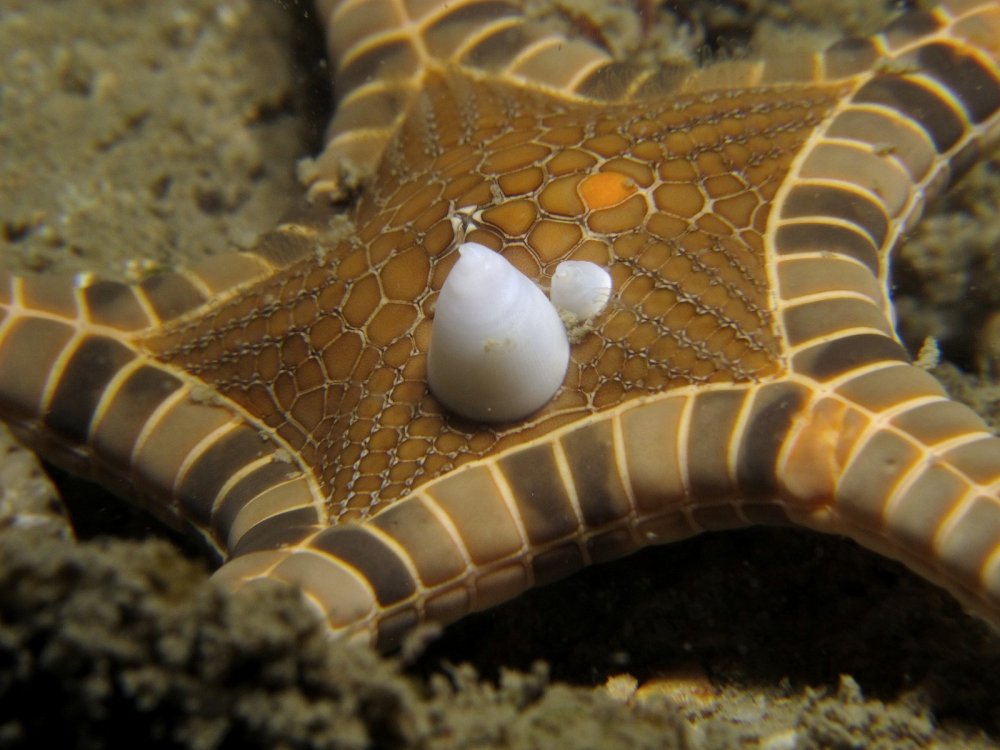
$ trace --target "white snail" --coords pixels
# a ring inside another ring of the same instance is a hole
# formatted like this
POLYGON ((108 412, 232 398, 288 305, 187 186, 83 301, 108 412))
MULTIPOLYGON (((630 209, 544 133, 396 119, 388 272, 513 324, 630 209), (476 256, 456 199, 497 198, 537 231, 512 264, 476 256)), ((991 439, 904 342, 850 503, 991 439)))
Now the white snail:
POLYGON ((551 301, 559 311, 569 314, 576 321, 588 320, 599 314, 607 305, 611 295, 612 279, 608 271, 595 263, 584 261, 564 261, 557 266, 553 276, 550 293, 551 301))
POLYGON ((546 405, 563 382, 569 361, 569 344, 564 325, 555 308, 538 287, 497 252, 476 243, 465 243, 458 248, 460 257, 446 279, 437 300, 428 355, 428 378, 430 389, 446 408, 468 419, 492 422, 516 421, 546 405))
POLYGON ((467 419, 490 422, 516 421, 541 408, 553 397, 565 378, 571 348, 566 327, 594 318, 607 306, 613 281, 606 269, 586 261, 564 261, 557 266, 551 284, 551 303, 533 281, 493 250, 475 243, 464 243, 458 247, 459 259, 444 282, 437 301, 428 356, 428 381, 431 390, 447 409, 467 419))

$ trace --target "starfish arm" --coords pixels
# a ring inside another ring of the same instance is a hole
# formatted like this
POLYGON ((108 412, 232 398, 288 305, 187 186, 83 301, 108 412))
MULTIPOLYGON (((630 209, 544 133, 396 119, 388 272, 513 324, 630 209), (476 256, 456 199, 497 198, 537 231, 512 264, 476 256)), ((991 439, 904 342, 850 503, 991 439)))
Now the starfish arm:
MULTIPOLYGON (((928 203, 969 168, 1000 137, 998 48, 991 34, 1000 24, 1000 11, 992 4, 971 4, 906 15, 861 47, 870 52, 869 69, 853 82, 850 94, 839 101, 803 147, 777 195, 768 241, 772 276, 776 281, 785 328, 800 328, 799 321, 827 317, 850 296, 869 299, 891 322, 892 308, 888 295, 888 271, 891 252, 922 215, 928 203), (877 279, 877 293, 863 271, 850 281, 837 300, 831 284, 825 298, 817 290, 799 291, 798 280, 808 276, 808 263, 831 253, 871 271, 877 279)), ((834 54, 844 50, 835 45, 834 54)))
POLYGON ((1000 129, 999 7, 994 3, 957 2, 902 18, 872 40, 882 61, 834 110, 801 151, 776 199, 770 245, 777 311, 792 381, 801 382, 811 396, 791 427, 776 464, 778 481, 792 518, 800 524, 842 534, 904 563, 953 592, 962 602, 994 624, 1000 621, 1000 582, 997 570, 1000 541, 1000 444, 971 410, 950 400, 934 377, 914 366, 896 338, 887 281, 889 254, 929 201, 996 140, 1000 129))
MULTIPOLYGON (((308 173, 312 201, 340 197, 373 176, 386 148, 418 100, 428 74, 454 69, 483 72, 498 80, 543 87, 547 90, 574 93, 584 89, 591 96, 599 95, 594 79, 615 69, 618 85, 629 79, 605 51, 586 41, 570 38, 557 31, 530 24, 516 3, 468 0, 453 3, 349 0, 322 0, 316 5, 327 34, 330 59, 333 64, 337 111, 327 131, 327 144, 308 173)), ((616 85, 613 94, 620 98, 625 86, 616 85)), ((429 123, 434 121, 434 112, 424 113, 429 123)))
POLYGON ((838 374, 820 388, 809 388, 810 398, 792 422, 775 464, 779 493, 790 519, 800 525, 846 536, 888 557, 898 559, 926 578, 943 586, 967 607, 995 626, 1000 620, 1000 499, 1000 444, 973 411, 948 399, 934 377, 911 365, 888 361, 860 365, 838 374))
POLYGON ((216 577, 238 588, 263 580, 280 580, 300 588, 339 636, 359 638, 389 650, 419 622, 449 623, 471 612, 492 607, 535 586, 558 580, 588 565, 621 557, 647 545, 673 542, 709 530, 788 520, 778 498, 773 465, 782 437, 805 399, 803 387, 781 383, 768 385, 687 389, 625 405, 586 423, 576 423, 506 452, 499 460, 476 461, 427 484, 362 524, 348 523, 321 530, 299 544, 253 551, 221 568, 216 577), (765 427, 772 438, 761 440, 754 436, 765 427))
MULTIPOLYGON (((74 277, 22 277, 0 273, 0 414, 23 441, 71 472, 97 480, 145 506, 170 525, 194 532, 222 557, 239 548, 244 532, 264 533, 273 525, 317 526, 327 519, 318 491, 291 451, 266 433, 265 426, 234 403, 214 395, 196 376, 152 359, 142 345, 143 334, 200 311, 219 295, 231 295, 275 271, 273 263, 252 252, 215 257, 194 269, 157 275, 138 285, 96 279, 87 274, 74 277)), ((283 256, 272 240, 271 258, 283 256)))

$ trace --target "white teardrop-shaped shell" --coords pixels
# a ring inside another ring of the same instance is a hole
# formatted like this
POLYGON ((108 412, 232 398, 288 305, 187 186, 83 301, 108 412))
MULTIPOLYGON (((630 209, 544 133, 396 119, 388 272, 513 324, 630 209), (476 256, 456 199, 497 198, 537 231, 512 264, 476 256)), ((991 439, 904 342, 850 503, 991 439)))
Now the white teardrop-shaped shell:
POLYGON ((564 261, 557 266, 552 279, 550 294, 552 303, 558 310, 569 314, 578 320, 586 320, 594 317, 604 310, 610 298, 613 280, 607 270, 597 264, 586 261, 564 261))
POLYGON ((555 308, 535 284, 495 251, 474 242, 459 246, 460 257, 446 279, 437 300, 428 355, 428 378, 430 389, 446 408, 466 418, 479 421, 501 422, 518 420, 541 408, 550 400, 563 382, 569 361, 569 345, 564 326, 555 308))

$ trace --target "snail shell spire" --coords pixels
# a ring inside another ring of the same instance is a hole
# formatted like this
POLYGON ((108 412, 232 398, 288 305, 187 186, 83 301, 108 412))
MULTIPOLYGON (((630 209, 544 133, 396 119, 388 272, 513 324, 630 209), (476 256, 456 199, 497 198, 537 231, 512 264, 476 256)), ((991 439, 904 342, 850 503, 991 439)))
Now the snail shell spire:
POLYGON ((465 243, 458 248, 460 257, 443 284, 435 309, 428 359, 428 381, 432 393, 449 410, 467 419, 491 422, 516 421, 541 408, 552 398, 562 383, 568 366, 570 349, 564 325, 553 305, 535 283, 495 251, 475 243, 465 243))

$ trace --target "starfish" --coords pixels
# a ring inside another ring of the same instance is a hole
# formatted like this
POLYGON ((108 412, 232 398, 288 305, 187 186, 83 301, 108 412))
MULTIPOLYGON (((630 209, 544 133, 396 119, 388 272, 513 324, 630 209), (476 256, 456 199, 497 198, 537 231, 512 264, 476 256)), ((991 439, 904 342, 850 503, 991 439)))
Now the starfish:
POLYGON ((697 72, 652 70, 615 61, 599 46, 530 25, 511 5, 499 3, 380 3, 321 0, 339 102, 325 149, 308 170, 309 193, 255 248, 128 285, 92 277, 0 277, 0 414, 28 444, 82 473, 90 473, 204 540, 226 560, 216 576, 238 589, 269 578, 298 586, 336 634, 391 648, 420 621, 449 622, 588 565, 711 529, 788 522, 855 539, 940 584, 993 624, 1000 622, 1000 446, 979 419, 911 361, 895 335, 887 282, 889 254, 935 194, 972 163, 996 137, 1000 104, 1000 3, 962 0, 905 16, 879 35, 790 61, 721 63, 697 72), (464 239, 491 247, 545 287, 560 260, 591 259, 610 268, 613 303, 575 342, 567 378, 551 402, 525 420, 489 426, 450 414, 427 389, 426 362, 436 297, 464 239), (333 220, 334 206, 357 193, 347 221, 333 220))

